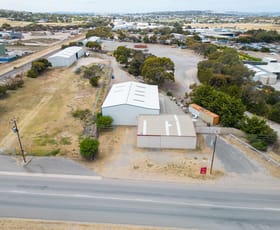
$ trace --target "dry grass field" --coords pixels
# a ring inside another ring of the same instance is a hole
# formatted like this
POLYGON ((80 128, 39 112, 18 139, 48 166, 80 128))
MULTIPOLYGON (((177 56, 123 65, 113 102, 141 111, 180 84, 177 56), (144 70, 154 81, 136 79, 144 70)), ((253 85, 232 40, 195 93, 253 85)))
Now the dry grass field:
POLYGON ((6 98, 0 100, 0 115, 1 119, 0 146, 8 151, 14 153, 16 148, 18 151, 18 145, 15 134, 11 132, 11 128, 9 124, 10 119, 14 118, 18 118, 18 124, 24 147, 26 152, 37 155, 55 155, 59 150, 59 153, 70 157, 79 155, 78 144, 78 138, 82 133, 83 129, 81 121, 77 120, 72 117, 71 111, 78 109, 90 109, 95 99, 97 89, 92 87, 87 80, 78 76, 73 73, 73 68, 67 69, 57 69, 51 70, 36 79, 32 79, 26 78, 24 87, 14 92, 10 92, 6 98))
POLYGON ((21 21, 13 21, 9 20, 6 18, 0 18, 0 26, 5 23, 9 24, 14 27, 15 26, 21 26, 19 27, 25 26, 31 24, 31 22, 21 21))

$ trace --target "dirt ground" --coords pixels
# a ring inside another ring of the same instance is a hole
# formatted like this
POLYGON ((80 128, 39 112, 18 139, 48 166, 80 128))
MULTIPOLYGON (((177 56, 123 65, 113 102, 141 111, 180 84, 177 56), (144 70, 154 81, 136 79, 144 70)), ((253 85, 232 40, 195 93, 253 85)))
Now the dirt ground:
MULTIPOLYGON (((33 220, 15 219, 0 219, 0 229, 19 230, 94 230, 149 230, 175 230, 175 228, 162 228, 138 226, 121 225, 103 224, 98 224, 80 223, 70 222, 48 221, 33 220)), ((177 227, 176 230, 180 230, 177 227)))
POLYGON ((205 144, 202 136, 198 137, 198 150, 175 150, 147 149, 137 148, 136 143, 136 127, 117 127, 113 130, 102 133, 99 138, 100 144, 100 150, 98 158, 93 162, 83 162, 90 168, 104 176, 114 178, 140 179, 143 180, 169 181, 184 182, 197 182, 198 179, 212 181, 223 176, 223 168, 217 168, 211 176, 208 171, 207 175, 200 175, 200 167, 210 167, 210 160, 212 151, 205 144))
POLYGON ((24 87, 8 94, 8 97, 0 100, 0 115, 1 119, 0 123, 1 127, 0 138, 0 148, 4 149, 9 152, 14 153, 18 146, 16 135, 11 132, 11 126, 8 122, 15 117, 18 121, 18 125, 25 151, 32 154, 39 155, 55 155, 59 150, 59 154, 71 157, 79 157, 78 143, 79 137, 82 133, 83 129, 81 121, 73 118, 71 112, 77 109, 91 109, 92 105, 95 100, 97 89, 91 86, 88 80, 74 74, 75 65, 71 68, 67 69, 54 69, 35 79, 25 78, 25 83, 24 87))

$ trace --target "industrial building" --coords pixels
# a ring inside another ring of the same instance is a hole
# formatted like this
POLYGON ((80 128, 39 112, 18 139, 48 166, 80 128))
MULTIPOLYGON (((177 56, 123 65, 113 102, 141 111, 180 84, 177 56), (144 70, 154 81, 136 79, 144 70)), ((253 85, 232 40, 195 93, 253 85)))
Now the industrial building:
MULTIPOLYGON (((253 71, 254 72, 253 81, 257 82, 258 81, 265 85, 271 85, 276 84, 277 80, 277 75, 270 71, 269 72, 267 66, 271 66, 271 63, 267 65, 255 65, 245 64, 245 65, 248 69, 253 71)), ((280 72, 280 69, 279 70, 280 72)))
POLYGON ((135 82, 126 82, 122 83, 114 84, 108 94, 102 106, 102 114, 105 116, 111 116, 113 119, 113 125, 126 125, 137 126, 137 119, 139 115, 147 114, 154 115, 158 115, 160 112, 159 98, 158 87, 155 85, 149 85, 141 83, 135 82))
POLYGON ((205 122, 210 125, 217 125, 219 122, 219 115, 216 114, 196 104, 190 104, 189 107, 189 111, 194 117, 198 117, 205 122))
POLYGON ((52 65, 54 67, 66 67, 70 66, 81 57, 84 55, 84 51, 82 47, 74 46, 73 46, 65 49, 49 57, 48 56, 48 60, 52 65))
POLYGON ((94 42, 101 43, 101 38, 96 36, 92 36, 92 37, 87 38, 83 40, 82 41, 82 42, 85 47, 87 43, 90 42, 94 42))
POLYGON ((180 149, 196 149, 197 138, 194 126, 191 117, 188 115, 140 115, 138 119, 137 145, 138 147, 145 148, 157 148, 180 149))
POLYGON ((0 42, 0 63, 6 63, 14 60, 18 57, 17 56, 14 52, 7 52, 5 48, 4 44, 1 44, 0 42))

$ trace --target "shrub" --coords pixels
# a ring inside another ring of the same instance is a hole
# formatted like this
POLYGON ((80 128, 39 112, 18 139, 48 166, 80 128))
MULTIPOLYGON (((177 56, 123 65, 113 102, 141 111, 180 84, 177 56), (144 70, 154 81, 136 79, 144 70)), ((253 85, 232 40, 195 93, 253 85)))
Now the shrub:
POLYGON ((173 96, 172 92, 168 91, 167 94, 167 96, 173 96))
POLYGON ((88 138, 83 139, 80 143, 80 153, 82 157, 88 160, 93 160, 96 156, 98 154, 99 142, 98 140, 94 139, 88 137, 88 138))
POLYGON ((0 96, 5 95, 7 90, 6 86, 2 85, 0 85, 0 96))
POLYGON ((90 84, 94 87, 98 87, 98 83, 99 77, 93 77, 89 79, 90 84))
POLYGON ((38 74, 36 70, 32 69, 30 69, 29 71, 28 69, 27 76, 27 77, 34 78, 38 77, 38 74))
POLYGON ((98 129, 106 129, 111 128, 113 120, 112 117, 108 116, 97 116, 96 124, 98 129))
POLYGON ((72 114, 73 117, 78 118, 83 121, 86 121, 91 115, 91 111, 89 109, 81 110, 78 109, 78 110, 73 111, 72 114))

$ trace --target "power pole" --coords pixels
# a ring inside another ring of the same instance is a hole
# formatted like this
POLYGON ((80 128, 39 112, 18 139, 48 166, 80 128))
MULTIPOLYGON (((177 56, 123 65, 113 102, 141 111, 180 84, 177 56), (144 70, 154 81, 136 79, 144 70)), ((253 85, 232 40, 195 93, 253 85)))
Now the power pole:
POLYGON ((212 174, 213 165, 214 161, 215 154, 217 139, 217 134, 215 134, 215 137, 213 145, 213 150, 211 164, 210 170, 210 174, 212 174))
POLYGON ((17 134, 18 140, 20 147, 24 163, 26 163, 26 160, 22 144, 19 132, 16 121, 16 119, 14 119, 12 120, 13 124, 13 129, 12 127, 13 132, 15 132, 17 134))

